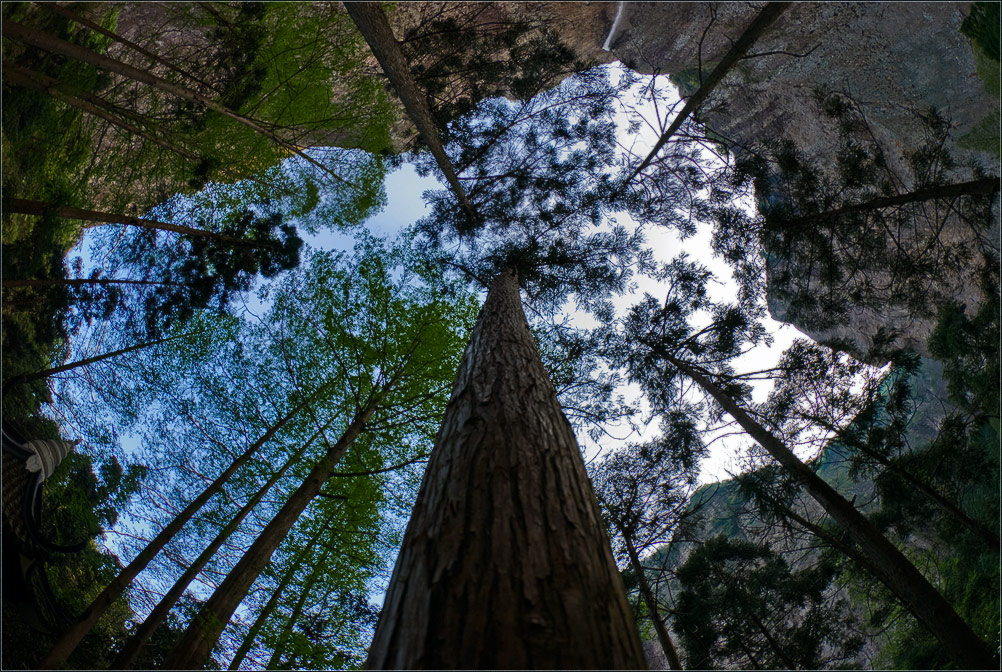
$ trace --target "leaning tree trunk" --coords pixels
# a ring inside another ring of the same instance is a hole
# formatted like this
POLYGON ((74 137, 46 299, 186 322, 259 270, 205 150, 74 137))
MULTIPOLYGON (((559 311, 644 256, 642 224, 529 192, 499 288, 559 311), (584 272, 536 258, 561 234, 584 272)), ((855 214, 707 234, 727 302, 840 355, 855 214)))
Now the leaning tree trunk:
POLYGON ((966 196, 990 196, 1000 189, 1001 182, 999 177, 987 177, 959 183, 926 186, 913 191, 893 196, 876 197, 861 203, 846 205, 835 209, 779 221, 767 224, 767 228, 778 229, 787 231, 854 213, 875 211, 884 208, 936 200, 950 200, 966 196))
POLYGON ((5 289, 9 288, 61 286, 74 286, 101 285, 106 286, 111 285, 174 286, 182 284, 177 282, 164 281, 110 278, 59 278, 39 279, 8 280, 0 280, 0 287, 5 289))
POLYGON ((734 420, 800 483, 806 491, 846 532, 872 564, 877 576, 929 632, 936 637, 952 659, 962 669, 998 669, 998 662, 986 644, 956 612, 952 606, 912 563, 855 507, 804 463, 780 440, 755 420, 731 398, 705 376, 685 362, 666 354, 666 360, 713 397, 734 420))
POLYGON ((194 334, 187 333, 142 343, 80 360, 73 361, 66 364, 51 368, 19 375, 3 382, 2 387, 3 393, 13 388, 35 380, 47 378, 56 374, 61 373, 133 352, 139 350, 193 335, 194 334))
POLYGON ((310 574, 301 586, 299 596, 279 636, 279 640, 275 645, 272 655, 265 667, 266 670, 285 669, 296 669, 291 666, 291 660, 287 661, 284 666, 280 667, 281 661, 287 650, 290 637, 297 622, 301 617, 305 606, 313 588, 321 577, 331 550, 327 549, 319 557, 314 560, 314 566, 310 574))
POLYGON ((109 669, 130 669, 135 660, 157 628, 184 593, 192 582, 215 555, 219 549, 274 486, 294 464, 298 462, 307 449, 326 427, 325 426, 311 437, 294 453, 287 460, 249 500, 241 509, 223 528, 194 562, 190 564, 182 575, 165 595, 122 648, 109 669))
POLYGON ((268 429, 265 433, 237 458, 153 539, 111 582, 91 603, 79 618, 65 631, 38 665, 38 669, 58 669, 63 665, 84 637, 132 581, 181 530, 188 521, 218 492, 233 473, 257 454, 260 448, 307 405, 308 401, 297 406, 268 429))
POLYGON ((9 203, 8 212, 40 216, 49 213, 61 218, 76 219, 92 222, 83 228, 89 228, 102 223, 122 224, 146 229, 167 231, 194 236, 205 237, 230 243, 252 247, 259 246, 275 246, 275 243, 261 243, 197 228, 127 215, 90 210, 32 200, 15 198, 9 203))
MULTIPOLYGON (((161 134, 142 128, 136 124, 144 125, 145 121, 138 114, 115 106, 111 103, 91 93, 75 89, 56 79, 13 63, 3 62, 3 79, 12 84, 44 93, 85 113, 103 119, 114 126, 155 144, 189 161, 196 162, 200 159, 199 155, 169 141, 161 134), (130 123, 129 118, 137 124, 130 123)), ((260 183, 259 178, 253 176, 247 177, 227 168, 220 168, 220 173, 229 176, 235 181, 249 179, 260 183)), ((267 185, 275 189, 282 189, 277 185, 267 185)))
POLYGON ((317 524, 317 528, 306 544, 296 555, 290 566, 286 570, 275 589, 251 626, 229 664, 228 670, 238 670, 244 659, 253 647, 257 637, 270 615, 277 608, 286 589, 292 582, 301 567, 308 562, 310 554, 316 544, 329 527, 332 518, 317 524))
POLYGON ((792 3, 786 2, 770 2, 765 6, 728 51, 696 92, 688 98, 682 109, 645 158, 623 183, 620 190, 624 188, 655 159, 658 153, 684 122, 705 100, 758 39, 792 3))
POLYGON ((441 143, 436 123, 426 100, 418 88, 405 57, 393 33, 380 3, 374 2, 348 2, 343 5, 365 39, 388 79, 397 93, 409 117, 430 149, 438 165, 461 205, 471 218, 476 219, 476 214, 441 143))
POLYGON ((621 530, 622 535, 627 548, 633 570, 637 576, 641 593, 648 609, 649 616, 655 628, 659 641, 666 656, 670 669, 679 671, 683 669, 677 650, 657 606, 657 602, 648 582, 644 569, 641 563, 632 539, 625 531, 621 530))
POLYGON ((356 415, 338 441, 317 464, 264 529, 193 619, 179 639, 163 664, 163 669, 203 669, 221 633, 255 581, 270 560, 271 556, 288 534, 292 527, 332 474, 335 466, 355 441, 378 406, 379 398, 373 398, 367 407, 356 415))
POLYGON ((562 412, 531 335, 520 303, 516 273, 507 269, 493 283, 463 358, 393 573, 367 662, 369 669, 536 669, 575 668, 646 669, 640 642, 573 431, 562 412))
POLYGON ((1 26, 3 36, 41 49, 77 60, 147 85, 182 99, 198 103, 222 115, 230 118, 248 127, 311 164, 343 184, 355 187, 307 154, 293 143, 282 138, 257 121, 244 116, 212 99, 198 92, 176 84, 146 71, 61 39, 38 29, 6 19, 1 26))
POLYGON ((44 9, 62 16, 78 24, 102 35, 140 54, 151 61, 187 78, 206 88, 211 89, 211 85, 190 72, 146 49, 140 45, 126 38, 111 31, 66 7, 60 6, 54 3, 46 3, 41 5, 44 9))

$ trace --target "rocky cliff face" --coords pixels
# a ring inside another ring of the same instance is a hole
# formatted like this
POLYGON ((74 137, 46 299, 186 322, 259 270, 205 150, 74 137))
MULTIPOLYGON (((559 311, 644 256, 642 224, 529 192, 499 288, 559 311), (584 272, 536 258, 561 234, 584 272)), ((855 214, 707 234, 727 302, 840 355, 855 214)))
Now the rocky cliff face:
MULTIPOLYGON (((946 148, 962 166, 973 164, 997 173, 997 160, 990 152, 960 146, 957 141, 998 111, 998 100, 986 91, 969 39, 959 31, 970 3, 793 3, 716 90, 698 113, 701 120, 728 140, 732 151, 787 137, 811 160, 831 164, 837 144, 835 125, 821 113, 815 101, 816 89, 841 92, 856 100, 903 191, 909 189, 915 181, 906 157, 923 143, 926 128, 921 119, 931 108, 940 111, 953 126, 946 148)), ((761 7, 746 3, 631 3, 624 3, 623 16, 611 45, 614 56, 638 72, 668 74, 694 89, 754 18, 761 7)), ((855 306, 845 324, 821 329, 805 324, 795 325, 819 342, 838 339, 860 355, 869 349, 880 327, 900 333, 898 343, 923 353, 934 318, 920 317, 892 300, 884 309, 855 306)), ((554 23, 567 31, 565 39, 585 55, 602 58, 601 46, 615 17, 617 3, 587 3, 572 9, 560 2, 537 9, 572 19, 554 23), (605 25, 605 31, 595 31, 595 24, 605 25)), ((976 278, 959 267, 939 278, 939 291, 972 307, 980 296, 976 278)), ((942 235, 955 241, 971 237, 969 229, 952 219, 942 235)), ((787 307, 773 295, 769 307, 777 319, 788 321, 787 307)), ((958 181, 971 178, 970 166, 958 168, 951 177, 958 181)), ((991 237, 998 239, 998 207, 991 237)))

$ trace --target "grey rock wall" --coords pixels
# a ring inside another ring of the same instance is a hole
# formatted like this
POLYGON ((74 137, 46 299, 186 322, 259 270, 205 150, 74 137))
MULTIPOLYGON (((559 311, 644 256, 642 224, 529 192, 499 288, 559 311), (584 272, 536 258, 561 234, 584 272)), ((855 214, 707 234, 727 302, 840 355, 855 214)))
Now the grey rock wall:
MULTIPOLYGON (((997 160, 991 154, 960 148, 955 142, 999 106, 977 75, 974 52, 959 27, 971 3, 794 3, 775 23, 717 89, 699 112, 699 119, 727 139, 734 151, 772 139, 788 138, 812 160, 831 163, 837 141, 834 127, 815 106, 814 93, 818 87, 849 94, 860 104, 873 133, 905 191, 914 181, 905 157, 922 143, 925 129, 920 116, 935 107, 954 124, 948 148, 961 165, 971 161, 997 174, 997 160)), ((627 3, 628 22, 613 45, 613 54, 628 66, 642 73, 669 73, 695 90, 701 72, 707 75, 761 8, 761 3, 627 3)), ((900 332, 899 344, 926 354, 925 342, 933 325, 933 318, 917 317, 903 306, 891 306, 878 310, 856 307, 845 324, 821 330, 802 324, 795 325, 817 341, 840 340, 859 356, 868 350, 879 327, 900 332)), ((973 307, 981 292, 968 268, 957 268, 943 275, 939 289, 973 307)), ((768 304, 776 319, 789 321, 785 305, 773 296, 768 304)), ((944 235, 958 240, 971 234, 963 226, 952 223, 944 235)), ((959 169, 955 180, 971 179, 970 169, 959 169)))

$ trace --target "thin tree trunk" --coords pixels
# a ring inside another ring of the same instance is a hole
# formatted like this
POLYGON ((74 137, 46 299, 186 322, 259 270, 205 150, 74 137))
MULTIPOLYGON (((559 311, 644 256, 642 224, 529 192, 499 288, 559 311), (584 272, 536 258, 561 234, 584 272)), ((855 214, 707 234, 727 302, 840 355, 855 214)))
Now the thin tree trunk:
POLYGON ((146 342, 69 363, 56 367, 17 376, 4 382, 2 386, 3 393, 12 388, 32 381, 49 377, 53 375, 109 359, 138 350, 172 341, 193 335, 189 333, 146 342))
POLYGON ((329 478, 336 465, 363 430, 366 423, 378 407, 379 399, 373 399, 368 406, 357 414, 338 441, 319 462, 264 529, 187 627, 164 662, 164 669, 202 669, 219 637, 237 608, 278 547, 288 534, 292 527, 329 478))
POLYGON ((748 617, 752 620, 756 627, 762 634, 777 656, 788 670, 801 669, 786 654, 782 646, 769 632, 765 624, 752 612, 747 612, 748 617))
MULTIPOLYGON (((99 97, 88 92, 73 89, 56 79, 12 63, 4 62, 2 67, 4 79, 12 84, 44 93, 86 113, 101 118, 115 126, 155 144, 186 159, 195 162, 199 161, 201 157, 185 148, 172 143, 160 136, 133 124, 118 116, 120 114, 139 123, 144 123, 138 115, 116 107, 99 97)), ((219 168, 221 173, 235 180, 248 179, 265 185, 259 178, 253 175, 243 175, 229 168, 219 168)), ((290 193, 285 185, 266 184, 274 190, 280 190, 284 193, 290 193)))
POLYGON ((317 582, 322 574, 324 565, 330 553, 328 548, 315 562, 315 566, 301 588, 298 598, 277 643, 270 659, 265 668, 269 670, 278 669, 282 657, 285 653, 288 640, 294 626, 302 614, 303 609, 313 587, 317 582))
POLYGON ((236 470, 248 462, 268 440, 272 438, 283 426, 306 407, 311 400, 298 405, 268 429, 264 434, 239 456, 194 500, 159 533, 128 566, 121 570, 115 578, 91 603, 76 622, 66 630, 38 666, 39 669, 59 669, 83 638, 131 582, 202 507, 212 496, 221 490, 223 485, 236 470))
MULTIPOLYGON (((61 206, 33 200, 15 198, 10 201, 7 211, 15 213, 40 216, 50 212, 58 217, 100 223, 123 224, 147 229, 167 231, 188 235, 210 238, 230 243, 248 246, 261 246, 262 244, 239 238, 192 227, 120 214, 96 211, 67 206, 61 206)), ((90 228, 98 224, 91 224, 84 227, 90 228)), ((274 246, 273 242, 263 244, 274 246)))
POLYGON ((657 607, 657 603, 654 595, 647 580, 644 568, 641 564, 631 537, 627 535, 625 531, 620 530, 626 544, 632 567, 638 578, 640 590, 648 609, 648 614, 654 626, 660 643, 668 661, 669 669, 676 670, 683 669, 677 650, 657 607))
MULTIPOLYGON (((969 516, 957 505, 931 485, 880 453, 867 447, 863 444, 852 446, 876 461, 886 469, 903 479, 926 496, 947 513, 993 548, 998 548, 1000 543, 999 535, 977 520, 969 516)), ((804 417, 830 431, 838 431, 831 424, 813 416, 804 417)))
POLYGON ((649 154, 624 182, 620 191, 651 163, 658 153, 684 122, 703 102, 726 75, 754 44, 757 40, 792 3, 786 2, 769 2, 733 45, 699 88, 687 101, 668 129, 663 133, 649 154))
POLYGON ((870 211, 893 206, 939 199, 953 199, 968 195, 990 195, 999 190, 1002 182, 999 177, 988 177, 959 183, 928 186, 906 193, 893 196, 877 197, 861 203, 846 206, 832 210, 779 221, 766 228, 788 230, 820 221, 858 212, 870 211))
POLYGON ((99 97, 84 91, 69 91, 67 86, 56 79, 12 63, 3 62, 3 78, 12 84, 44 93, 84 112, 102 119, 113 125, 144 139, 152 142, 191 161, 197 161, 199 157, 185 149, 175 145, 119 117, 125 111, 113 110, 110 104, 99 97))
POLYGON ((49 11, 60 15, 76 23, 113 40, 140 54, 155 63, 162 65, 170 70, 183 76, 209 89, 213 88, 209 84, 182 68, 164 59, 134 42, 105 28, 68 8, 54 3, 40 3, 40 6, 49 11))
POLYGON ((316 531, 304 548, 298 553, 294 562, 286 571, 276 588, 254 622, 227 668, 231 670, 238 670, 240 665, 253 646, 254 641, 270 615, 278 605, 284 592, 302 565, 308 551, 311 551, 316 543, 328 528, 329 521, 318 526, 316 531))
POLYGON ((763 667, 755 657, 751 651, 746 645, 743 639, 738 639, 738 645, 748 658, 752 665, 752 669, 763 669, 763 667))
POLYGON ((406 60, 379 3, 375 2, 345 2, 344 7, 360 31, 399 97, 409 117, 430 149, 446 179, 464 209, 472 219, 476 221, 476 213, 458 179, 456 172, 441 143, 435 121, 427 102, 418 89, 406 60))
POLYGON ((368 669, 552 669, 569 668, 646 669, 637 631, 574 434, 561 409, 541 361, 521 307, 516 274, 508 269, 493 282, 463 358, 393 573, 367 661, 368 669))
POLYGON ((955 504, 933 487, 910 473, 896 464, 888 462, 885 465, 888 470, 898 475, 925 495, 969 530, 979 537, 991 547, 997 550, 1000 544, 1000 536, 976 519, 970 517, 955 504))
POLYGON ((307 449, 326 427, 326 425, 308 439, 301 448, 288 458, 286 462, 254 495, 228 524, 221 530, 210 544, 186 570, 170 589, 123 647, 109 669, 129 669, 149 639, 186 590, 223 544, 253 510, 261 500, 294 463, 298 462, 307 449))
POLYGON ((82 47, 60 39, 54 36, 13 21, 7 20, 2 23, 2 36, 80 61, 133 80, 143 83, 167 93, 183 99, 198 103, 222 115, 230 118, 248 127, 286 149, 292 152, 337 180, 350 186, 354 186, 302 151, 298 146, 283 139, 254 121, 228 108, 209 97, 156 76, 148 72, 82 47))
POLYGON ((999 666, 987 646, 944 598, 900 551, 884 537, 876 527, 849 502, 795 456, 785 444, 752 418, 727 395, 703 375, 686 363, 666 353, 664 358, 707 392, 732 416, 737 423, 792 475, 837 523, 844 527, 863 553, 870 558, 879 577, 925 628, 938 639, 953 660, 961 669, 993 669, 999 666))
POLYGON ((120 284, 129 285, 155 285, 159 286, 178 285, 182 283, 166 281, 109 278, 92 278, 74 279, 70 278, 54 279, 6 280, 0 281, 0 287, 6 288, 29 287, 58 286, 110 285, 120 284))
MULTIPOLYGON (((801 516, 791 509, 781 504, 769 494, 759 492, 758 495, 766 498, 775 506, 783 511, 779 515, 795 522, 833 548, 842 553, 857 563, 883 583, 884 581, 879 570, 872 560, 849 543, 844 542, 829 531, 801 516)), ((887 586, 889 590, 893 591, 890 586, 887 586)))

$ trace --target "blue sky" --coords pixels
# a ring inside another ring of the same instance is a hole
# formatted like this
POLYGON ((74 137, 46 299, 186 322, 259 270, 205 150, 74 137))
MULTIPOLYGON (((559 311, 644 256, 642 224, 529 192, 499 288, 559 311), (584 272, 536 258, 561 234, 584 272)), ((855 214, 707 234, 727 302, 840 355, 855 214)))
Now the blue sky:
MULTIPOLYGON (((412 164, 406 163, 386 176, 385 185, 387 204, 366 222, 367 229, 379 237, 392 237, 428 213, 422 194, 426 191, 446 188, 434 176, 419 177, 412 164)), ((730 270, 723 261, 713 257, 710 251, 710 230, 703 229, 687 240, 681 241, 675 232, 661 227, 647 230, 648 243, 659 260, 666 261, 684 252, 713 271, 719 281, 709 288, 715 299, 726 299, 735 296, 735 284, 730 281, 730 270)), ((619 126, 618 139, 625 152, 644 156, 657 140, 666 113, 665 100, 658 108, 651 104, 641 105, 627 97, 617 120, 619 126), (636 133, 627 132, 629 114, 640 115, 644 121, 636 133)), ((702 467, 701 482, 710 482, 727 478, 738 471, 742 447, 751 444, 751 440, 737 434, 714 441, 711 452, 702 467)), ((775 340, 771 347, 761 346, 737 362, 737 368, 761 369, 772 365, 795 338, 803 336, 793 328, 768 319, 765 324, 775 340)), ((662 295, 665 289, 649 278, 638 276, 634 292, 615 298, 617 314, 621 316, 647 292, 655 296, 662 295)), ((316 235, 303 236, 310 246, 323 249, 352 249, 353 241, 350 235, 328 230, 316 235)), ((74 345, 74 351, 102 351, 100 334, 86 329, 74 345)), ((677 92, 666 76, 656 76, 654 86, 663 93, 669 104, 678 100, 677 92)), ((252 291, 245 299, 245 308, 258 316, 263 314, 266 308, 252 291)), ((577 326, 595 326, 594 317, 581 311, 568 311, 577 326)), ((614 446, 609 444, 596 445, 581 437, 589 459, 614 446)), ((633 441, 650 438, 657 430, 657 422, 652 422, 646 432, 625 437, 633 441)), ((91 233, 87 233, 78 248, 90 264, 91 233)), ((754 395, 756 401, 764 401, 772 383, 758 383, 754 395)), ((617 223, 636 226, 624 212, 614 216, 617 223)), ((620 64, 609 64, 614 80, 624 69, 620 64)), ((644 78, 633 87, 636 92, 650 84, 650 78, 644 78)), ((628 397, 638 397, 639 389, 627 388, 628 397)), ((616 435, 626 435, 625 431, 617 431, 616 435)))

